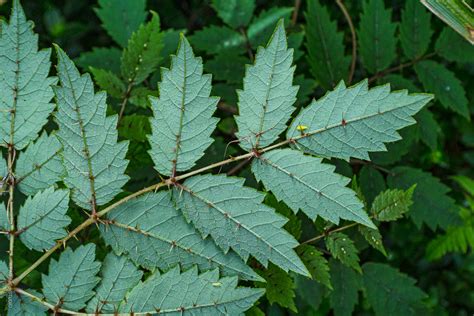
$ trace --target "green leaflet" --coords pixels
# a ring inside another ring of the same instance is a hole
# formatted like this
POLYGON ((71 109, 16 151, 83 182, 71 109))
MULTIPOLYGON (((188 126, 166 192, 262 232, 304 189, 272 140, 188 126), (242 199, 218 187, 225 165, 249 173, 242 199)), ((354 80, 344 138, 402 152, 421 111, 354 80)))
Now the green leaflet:
POLYGON ((271 263, 268 268, 261 272, 262 275, 266 282, 266 283, 259 284, 265 288, 265 294, 270 304, 276 303, 281 306, 285 308, 289 308, 292 312, 298 312, 294 302, 296 294, 295 293, 295 289, 296 287, 292 277, 287 273, 271 263))
POLYGON ((171 69, 162 69, 162 80, 159 84, 159 98, 149 97, 155 116, 151 119, 152 133, 149 138, 151 146, 150 155, 154 161, 156 170, 167 176, 175 176, 176 172, 185 171, 193 167, 198 159, 203 155, 205 150, 214 141, 210 136, 216 126, 218 120, 212 117, 217 105, 219 98, 210 96, 212 75, 203 75, 203 66, 201 58, 196 58, 186 38, 182 34, 176 56, 172 56, 171 69))
POLYGON ((119 257, 114 254, 110 253, 105 257, 102 267, 101 273, 101 280, 96 290, 96 294, 88 303, 86 310, 91 313, 113 313, 118 310, 119 304, 123 300, 130 289, 136 286, 142 277, 143 272, 138 269, 130 260, 123 256, 119 257))
POLYGON ((427 145, 434 152, 438 147, 438 138, 442 131, 440 126, 434 117, 433 113, 426 108, 423 108, 415 117, 416 121, 417 120, 420 137, 421 141, 427 145))
MULTIPOLYGON (((11 295, 11 305, 9 305, 7 316, 27 316, 36 315, 34 316, 46 315, 47 307, 39 303, 24 295, 22 295, 13 292, 8 295, 11 295)), ((43 297, 34 291, 30 291, 35 295, 39 297, 43 297)))
POLYGON ((196 32, 189 38, 194 47, 198 50, 207 52, 209 54, 217 54, 222 52, 226 52, 239 51, 243 50, 245 46, 245 38, 239 33, 225 26, 218 26, 212 25, 201 30, 196 32))
POLYGON ((326 246, 329 251, 334 258, 339 260, 345 265, 352 268, 357 271, 361 273, 362 272, 359 263, 358 251, 353 242, 348 236, 344 234, 339 232, 335 232, 326 237, 326 246))
POLYGON ((56 82, 56 77, 48 77, 50 66, 50 49, 38 51, 38 37, 33 31, 33 23, 27 20, 18 0, 14 0, 9 24, 2 20, 0 26, 0 62, 1 66, 0 77, 0 145, 11 144, 18 150, 25 148, 29 142, 35 139, 42 128, 47 122, 48 117, 54 109, 54 104, 50 103, 53 96, 51 85, 56 82))
POLYGON ((468 224, 460 226, 449 227, 444 235, 437 235, 436 239, 431 240, 426 249, 426 255, 428 260, 434 260, 439 259, 448 253, 452 252, 456 252, 466 254, 468 250, 474 247, 474 223, 468 223, 468 224))
POLYGON ((416 189, 416 185, 412 185, 414 186, 409 187, 406 191, 397 189, 387 190, 382 192, 376 196, 374 200, 371 208, 371 212, 374 218, 379 221, 394 221, 398 219, 403 217, 403 215, 409 211, 413 203, 412 199, 413 193, 416 189))
POLYGON ((313 221, 319 216, 338 225, 340 219, 352 220, 371 227, 376 228, 363 209, 363 205, 357 197, 354 191, 346 187, 350 179, 334 173, 335 167, 329 164, 323 164, 322 159, 305 155, 298 151, 290 149, 282 149, 268 152, 255 159, 252 165, 252 170, 258 181, 262 181, 267 190, 271 190, 279 200, 285 202, 295 213, 301 209, 313 221))
POLYGON ((397 23, 391 23, 392 9, 385 9, 384 0, 367 0, 363 2, 363 8, 360 20, 358 35, 359 48, 362 61, 366 69, 371 73, 375 73, 385 69, 396 59, 396 50, 397 38, 395 34, 397 23))
POLYGON ((120 312, 148 313, 153 314, 157 312, 165 314, 181 315, 187 313, 198 316, 228 315, 240 315, 254 304, 265 292, 261 289, 256 289, 237 287, 237 278, 233 277, 219 278, 218 270, 209 271, 199 275, 196 267, 180 274, 179 268, 175 268, 162 275, 156 272, 145 281, 138 284, 127 296, 120 306, 120 312))
POLYGON ((426 294, 414 285, 416 281, 386 264, 374 263, 366 263, 363 267, 363 280, 367 295, 367 299, 374 309, 376 315, 384 316, 413 315, 424 315, 419 313, 423 306, 422 300, 426 298, 426 294))
POLYGON ((58 111, 56 115, 56 120, 59 126, 58 137, 63 146, 63 160, 67 175, 63 181, 71 191, 71 199, 81 207, 95 211, 97 206, 107 203, 121 191, 121 187, 127 182, 128 178, 124 173, 128 163, 124 158, 128 147, 128 142, 117 143, 117 116, 106 117, 106 94, 102 92, 95 94, 92 81, 88 73, 81 76, 77 69, 67 55, 60 48, 56 47, 59 62, 58 70, 61 86, 54 88, 58 105, 58 111))
POLYGON ((48 136, 45 132, 34 143, 30 143, 26 150, 20 154, 16 164, 15 170, 16 184, 22 193, 29 196, 33 195, 39 191, 47 188, 64 178, 65 172, 60 154, 62 150, 61 144, 55 135, 48 136))
POLYGON ((101 232, 105 242, 113 248, 116 253, 127 255, 136 263, 152 271, 157 267, 163 270, 167 270, 179 264, 186 270, 196 264, 202 271, 219 267, 224 275, 239 275, 242 279, 253 280, 262 279, 251 269, 233 252, 225 254, 209 239, 202 239, 198 232, 190 225, 184 219, 176 209, 168 192, 159 192, 155 194, 148 194, 123 204, 108 216, 107 225, 100 225, 101 232))
POLYGON ((443 106, 461 115, 470 121, 468 102, 465 91, 461 82, 455 75, 455 74, 442 65, 434 61, 429 60, 425 60, 418 63, 414 66, 417 74, 425 89, 435 94, 436 97, 443 106))
POLYGON ((175 193, 178 205, 188 220, 205 236, 210 235, 221 248, 226 252, 231 248, 246 261, 251 254, 266 267, 269 261, 286 271, 290 270, 303 275, 309 275, 309 273, 293 249, 299 244, 290 234, 281 228, 288 220, 277 213, 271 208, 262 203, 264 195, 256 190, 243 186, 244 179, 219 175, 208 175, 190 177, 176 189, 175 193))
POLYGON ((470 63, 474 62, 474 46, 468 42, 462 37, 450 28, 448 27, 444 27, 439 37, 436 42, 435 47, 436 52, 441 56, 446 59, 453 62, 466 63, 470 63))
POLYGON ((254 18, 252 22, 248 28, 247 35, 251 45, 253 48, 257 48, 259 45, 263 45, 266 40, 270 37, 278 21, 284 19, 282 20, 288 21, 290 16, 293 9, 292 7, 273 7, 266 11, 262 11, 258 17, 254 18))
POLYGON ((114 47, 108 48, 102 48, 104 47, 96 48, 91 49, 93 50, 88 52, 83 52, 74 62, 85 71, 89 70, 89 67, 98 68, 110 71, 115 74, 120 74, 120 60, 122 51, 114 47))
POLYGON ((397 141, 401 138, 397 131, 416 122, 412 117, 433 98, 430 94, 408 94, 406 90, 390 92, 389 84, 368 89, 368 84, 365 80, 347 89, 343 81, 333 90, 317 101, 313 101, 309 106, 302 110, 294 120, 287 133, 287 139, 295 139, 296 147, 306 152, 327 157, 341 158, 347 160, 351 157, 369 160, 368 152, 381 151, 387 150, 384 143, 397 141), (298 126, 308 127, 303 131, 298 131, 298 126))
POLYGON ((301 245, 298 249, 298 253, 310 272, 313 279, 326 286, 327 288, 332 289, 329 270, 328 261, 324 258, 323 253, 319 251, 316 247, 309 245, 301 245))
POLYGON ((379 251, 384 255, 387 257, 387 254, 384 247, 382 239, 382 235, 380 233, 378 229, 374 229, 359 225, 358 227, 358 231, 373 248, 379 251))
POLYGON ((353 310, 358 301, 358 292, 361 287, 362 280, 360 274, 333 259, 329 261, 330 270, 334 288, 330 295, 330 304, 334 311, 334 316, 349 316, 353 314, 353 310))
POLYGON ((100 87, 100 89, 104 90, 110 95, 115 98, 121 98, 126 92, 126 86, 118 76, 111 71, 99 68, 89 67, 89 69, 92 74, 94 78, 95 83, 100 87))
POLYGON ((49 267, 49 275, 42 274, 43 293, 47 301, 55 306, 78 311, 86 306, 86 302, 94 296, 94 288, 99 281, 97 274, 101 266, 100 262, 95 261, 95 245, 88 244, 84 246, 80 246, 74 251, 68 247, 62 253, 58 261, 51 259, 49 267))
POLYGON ((147 14, 145 10, 146 0, 135 0, 131 1, 127 0, 98 0, 99 8, 96 8, 95 11, 102 23, 103 27, 107 32, 120 46, 125 47, 133 32, 137 30, 140 25, 145 21, 147 14))
POLYGON ((453 199, 446 194, 451 190, 447 186, 440 182, 440 180, 429 173, 421 170, 409 167, 398 167, 391 170, 391 174, 387 177, 387 183, 390 188, 408 189, 414 184, 416 184, 416 188, 413 194, 413 204, 410 209, 409 215, 419 229, 424 222, 434 231, 438 226, 444 229, 451 225, 456 223, 458 219, 457 212, 457 208, 453 199))
POLYGON ((63 238, 67 235, 65 228, 70 224, 71 220, 66 214, 68 209, 69 197, 69 190, 55 190, 52 187, 38 193, 32 197, 28 198, 25 203, 20 209, 18 220, 18 230, 21 232, 20 237, 21 241, 30 249, 34 249, 38 251, 46 250, 52 247, 56 244, 56 240, 63 238))
POLYGON ((298 87, 292 85, 295 68, 292 64, 293 56, 293 50, 287 48, 287 43, 283 20, 280 20, 266 47, 258 50, 254 65, 246 68, 246 73, 243 84, 243 90, 238 90, 238 99, 239 115, 235 118, 239 130, 236 134, 240 141, 239 145, 246 150, 271 145, 286 128, 286 124, 294 110, 293 104, 295 103, 298 87))
POLYGON ((123 78, 130 84, 137 85, 147 78, 151 73, 155 71, 161 59, 160 53, 163 48, 163 34, 160 29, 160 20, 158 15, 154 12, 152 12, 152 18, 150 22, 141 26, 137 31, 132 34, 127 46, 122 53, 121 62, 121 73, 123 78))
POLYGON ((255 0, 213 0, 212 3, 213 6, 217 12, 218 16, 227 24, 231 27, 235 29, 239 27, 246 26, 249 22, 252 17, 253 12, 255 8, 255 0))
POLYGON ((306 24, 306 45, 308 52, 307 60, 311 68, 311 72, 316 80, 317 79, 322 87, 327 90, 335 87, 341 80, 346 79, 349 71, 350 57, 344 55, 343 33, 337 31, 337 26, 336 21, 331 21, 327 8, 321 5, 318 0, 308 1, 307 11, 305 12, 306 24))
POLYGON ((424 55, 428 48, 433 31, 431 28, 431 15, 418 0, 407 0, 404 8, 402 11, 400 29, 400 41, 404 53, 408 58, 415 59, 424 55))

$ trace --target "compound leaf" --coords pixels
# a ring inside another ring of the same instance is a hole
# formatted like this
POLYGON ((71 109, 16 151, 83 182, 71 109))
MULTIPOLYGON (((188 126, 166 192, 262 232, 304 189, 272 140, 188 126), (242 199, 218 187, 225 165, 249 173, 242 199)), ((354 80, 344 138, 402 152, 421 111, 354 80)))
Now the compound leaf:
POLYGON ((408 58, 415 59, 424 55, 428 49, 433 31, 431 28, 431 15, 419 1, 415 0, 407 0, 401 14, 400 37, 401 45, 404 53, 408 58))
POLYGON ((39 191, 46 189, 62 179, 66 173, 60 156, 62 149, 61 144, 55 135, 49 136, 44 132, 35 143, 31 143, 24 152, 21 153, 16 163, 15 171, 16 183, 21 192, 29 196, 33 195, 39 191))
POLYGON ((203 175, 189 178, 176 189, 176 197, 180 208, 185 215, 204 236, 211 235, 218 245, 226 252, 231 248, 246 261, 251 254, 266 267, 269 261, 286 271, 290 270, 303 275, 309 275, 309 273, 293 249, 298 245, 297 241, 281 227, 288 221, 284 217, 276 213, 274 209, 262 203, 265 195, 255 190, 243 186, 244 179, 224 176, 225 175, 203 175))
POLYGON ((218 120, 212 117, 217 105, 219 98, 210 96, 212 75, 203 75, 203 66, 201 58, 196 58, 186 38, 182 34, 176 56, 172 56, 171 69, 162 69, 162 80, 159 86, 159 98, 150 97, 154 115, 151 121, 152 134, 149 138, 151 146, 150 154, 155 164, 156 171, 168 176, 173 176, 179 171, 184 171, 192 168, 213 140, 210 136, 216 126, 218 120))
POLYGON ((425 89, 430 92, 434 93, 436 97, 443 106, 461 115, 469 120, 470 118, 468 103, 465 91, 461 82, 455 75, 455 74, 442 65, 434 61, 429 60, 425 60, 415 64, 415 70, 425 89))
POLYGON ((326 90, 334 88, 341 80, 347 78, 349 70, 349 65, 351 61, 350 56, 344 56, 343 33, 337 31, 337 26, 336 21, 331 21, 327 8, 321 5, 318 0, 307 1, 308 5, 305 13, 306 23, 306 45, 308 52, 307 59, 314 77, 320 84, 326 90))
POLYGON ((285 202, 295 213, 301 209, 313 221, 319 216, 338 225, 340 219, 352 220, 371 227, 376 228, 363 209, 363 204, 356 196, 354 191, 346 187, 350 179, 334 173, 335 167, 329 164, 323 164, 322 159, 305 155, 297 150, 287 149, 269 151, 257 158, 252 164, 252 170, 258 181, 262 181, 267 190, 272 191, 278 199, 285 202))
POLYGON ((135 32, 141 24, 145 21, 147 14, 145 10, 146 0, 135 0, 131 1, 127 0, 98 0, 99 8, 96 8, 95 11, 102 23, 102 25, 109 35, 122 47, 126 47, 127 43, 133 32, 135 32))
POLYGON ((242 148, 246 150, 267 146, 277 139, 279 135, 286 129, 286 124, 294 110, 293 106, 299 88, 292 85, 295 68, 292 64, 293 58, 293 50, 287 48, 287 43, 283 20, 280 20, 266 47, 259 48, 256 56, 254 65, 247 67, 242 90, 238 90, 238 98, 239 116, 236 116, 236 122, 239 130, 237 134, 242 148))
POLYGON ((255 0, 213 0, 212 3, 213 6, 217 12, 218 16, 227 24, 231 27, 235 29, 245 26, 249 23, 255 8, 255 0))
POLYGON ((43 293, 48 302, 59 308, 64 308, 74 310, 79 310, 85 307, 88 300, 95 295, 93 289, 100 280, 96 275, 100 268, 100 262, 95 261, 95 245, 91 244, 78 247, 75 251, 68 247, 62 253, 58 261, 51 259, 49 267, 49 275, 42 274, 43 293))
POLYGON ((54 109, 54 104, 50 103, 53 96, 53 91, 51 87, 56 81, 56 77, 49 77, 51 49, 38 51, 38 37, 33 31, 33 23, 27 20, 18 0, 14 0, 9 24, 2 20, 0 26, 0 63, 1 67, 0 74, 0 116, 0 143, 13 145, 18 150, 25 148, 29 142, 35 139, 42 128, 47 122, 48 117, 54 109))
POLYGON ((453 199, 446 194, 451 190, 447 186, 440 182, 440 180, 429 173, 421 170, 409 167, 398 167, 393 169, 387 179, 388 186, 391 188, 408 189, 416 183, 416 188, 413 194, 413 203, 408 214, 419 229, 424 222, 434 231, 438 226, 445 229, 450 225, 454 224, 458 218, 456 212, 457 208, 453 199))
POLYGON ((118 133, 116 129, 117 121, 117 116, 106 117, 106 94, 102 92, 94 93, 94 89, 90 74, 81 75, 71 60, 60 48, 56 47, 59 62, 58 70, 61 86, 54 88, 58 104, 58 111, 56 115, 56 120, 59 126, 58 137, 63 146, 63 160, 67 175, 64 180, 65 185, 71 190, 71 196, 75 203, 81 207, 95 211, 97 206, 107 203, 121 191, 121 187, 128 181, 128 177, 124 173, 128 163, 125 157, 128 146, 128 142, 117 143, 118 133))
POLYGON ((163 48, 163 34, 160 30, 160 20, 158 15, 153 11, 151 21, 141 26, 137 31, 132 34, 127 46, 122 53, 121 62, 121 69, 122 77, 130 84, 137 85, 147 78, 151 73, 155 71, 161 59, 160 53, 163 48))
POLYGON ((424 292, 414 285, 416 281, 413 279, 386 264, 374 263, 366 263, 363 267, 363 281, 367 294, 367 299, 374 309, 376 315, 392 316, 399 315, 419 315, 417 310, 424 307, 422 301, 427 296, 424 292))
POLYGON ((66 236, 65 227, 70 224, 71 220, 66 214, 68 208, 69 198, 69 194, 68 190, 55 190, 51 187, 27 199, 25 203, 20 209, 18 220, 18 229, 20 233, 20 240, 30 249, 41 251, 46 250, 54 246, 57 240, 66 236))
POLYGON ((136 286, 142 277, 143 272, 137 269, 137 268, 130 260, 123 256, 121 257, 114 255, 116 254, 109 253, 104 260, 101 271, 101 280, 96 290, 95 296, 88 302, 87 309, 88 312, 100 314, 101 313, 109 313, 111 314, 118 310, 119 305, 126 295, 129 290, 136 286))
POLYGON ((397 27, 396 23, 391 22, 391 9, 385 9, 384 0, 367 0, 363 2, 362 13, 360 19, 360 27, 358 31, 358 36, 360 47, 360 53, 362 61, 366 69, 371 73, 375 73, 385 69, 396 59, 396 48, 397 40, 395 33, 397 27))
POLYGON ((384 143, 397 141, 401 138, 397 131, 416 122, 412 117, 425 105, 432 99, 432 95, 426 94, 408 94, 406 90, 390 92, 389 84, 368 89, 368 84, 366 80, 348 88, 342 82, 333 90, 317 101, 313 101, 309 106, 300 112, 291 125, 286 138, 295 140, 296 147, 306 152, 327 157, 341 158, 347 160, 351 157, 369 160, 368 152, 381 151, 387 150, 384 143), (301 131, 301 126, 307 127, 301 131))
POLYGON ((239 275, 242 279, 255 280, 261 279, 233 252, 225 254, 209 239, 202 239, 199 233, 185 221, 181 214, 177 210, 168 192, 159 192, 155 194, 148 194, 128 202, 118 207, 109 215, 105 225, 100 226, 101 232, 104 239, 118 254, 124 254, 128 256, 136 263, 150 270, 157 268, 167 270, 179 264, 186 270, 195 264, 202 271, 219 267, 224 275, 239 275))
POLYGON ((178 314, 189 313, 195 315, 240 315, 254 304, 263 294, 265 290, 237 287, 237 277, 227 277, 219 279, 219 274, 218 270, 209 271, 199 275, 196 267, 180 274, 179 268, 175 268, 162 275, 156 272, 145 281, 138 284, 127 296, 120 306, 120 312, 153 314, 158 313, 169 314, 178 314))

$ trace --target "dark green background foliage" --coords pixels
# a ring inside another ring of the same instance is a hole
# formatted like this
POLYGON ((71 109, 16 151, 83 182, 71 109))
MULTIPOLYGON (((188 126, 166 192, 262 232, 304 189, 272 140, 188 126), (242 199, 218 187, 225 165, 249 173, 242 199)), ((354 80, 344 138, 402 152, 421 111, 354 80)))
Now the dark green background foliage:
MULTIPOLYGON (((403 140, 387 145, 388 152, 372 153, 370 162, 360 160, 334 161, 338 172, 352 178, 352 187, 365 202, 369 214, 379 221, 380 234, 366 227, 353 225, 341 232, 331 232, 336 228, 319 218, 314 224, 301 212, 296 215, 284 204, 268 193, 265 201, 291 220, 285 227, 300 243, 321 235, 309 244, 298 248, 298 253, 313 275, 313 280, 287 273, 272 264, 265 270, 255 261, 253 267, 268 282, 254 284, 268 290, 257 306, 251 309, 248 315, 288 315, 297 313, 303 315, 369 315, 375 312, 379 315, 471 315, 474 311, 474 256, 471 249, 474 244, 474 184, 467 179, 474 178, 474 126, 470 118, 474 112, 474 48, 414 0, 387 0, 343 1, 355 28, 357 58, 352 72, 353 41, 348 21, 335 1, 279 1, 117 0, 86 0, 42 1, 24 0, 22 4, 29 19, 34 20, 42 48, 57 43, 72 57, 83 72, 91 72, 98 88, 108 91, 108 113, 119 113, 126 103, 119 127, 119 138, 130 140, 128 174, 133 176, 124 189, 131 193, 159 180, 148 152, 150 148, 146 137, 150 132, 151 108, 146 95, 158 95, 159 67, 169 67, 169 54, 176 51, 180 31, 185 33, 197 56, 203 56, 205 72, 213 74, 213 95, 222 96, 215 115, 221 119, 213 136, 215 141, 197 164, 196 169, 245 152, 235 143, 237 100, 236 90, 241 88, 246 64, 252 63, 259 45, 264 45, 279 19, 285 20, 289 46, 293 48, 296 67, 294 84, 299 85, 297 107, 306 106, 312 98, 319 98, 341 80, 356 82, 368 77, 371 86, 388 82, 395 89, 435 93, 435 99, 415 117, 418 123, 401 130, 403 140), (401 203, 407 207, 398 214, 377 213, 377 207, 388 195, 397 193, 401 203), (388 191, 385 197, 375 197, 387 189, 401 189, 409 191, 388 191), (232 14, 233 3, 239 3, 238 14, 232 14), (390 216, 401 219, 389 223, 390 216), (143 51, 143 43, 151 43, 143 51), (295 3, 300 4, 295 13, 295 3)), ((69 243, 74 247, 87 241, 97 243, 97 256, 101 261, 106 253, 106 247, 95 229, 90 227, 69 243)), ((220 172, 245 177, 247 186, 263 189, 251 173, 247 164, 224 166, 220 172)), ((16 252, 18 270, 26 268, 40 256, 40 252, 31 252, 19 243, 16 252)), ((43 264, 23 282, 34 288, 40 288, 40 276, 48 267, 43 264)), ((75 226, 83 221, 82 211, 69 210, 75 226)), ((11 3, 0 5, 0 17, 9 17, 11 3)), ((1 254, 8 246, 1 242, 1 254)), ((47 128, 54 129, 56 123, 50 122, 47 128)))

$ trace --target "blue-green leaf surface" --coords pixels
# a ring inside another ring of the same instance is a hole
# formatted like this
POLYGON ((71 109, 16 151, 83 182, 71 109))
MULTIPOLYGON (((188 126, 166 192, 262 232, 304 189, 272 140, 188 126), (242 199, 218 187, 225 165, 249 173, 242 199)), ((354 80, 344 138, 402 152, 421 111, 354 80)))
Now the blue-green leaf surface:
MULTIPOLYGON (((44 305, 36 301, 25 295, 19 294, 15 292, 11 292, 8 294, 11 298, 11 303, 8 308, 7 316, 33 316, 31 315, 38 316, 45 315, 48 308, 44 305)), ((43 297, 34 291, 28 291, 32 294, 38 297, 43 297)))
POLYGON ((224 275, 239 275, 242 279, 256 280, 261 279, 233 252, 225 254, 209 239, 203 239, 197 231, 185 221, 182 215, 177 211, 169 193, 165 192, 159 192, 155 194, 148 194, 123 204, 113 211, 108 217, 107 225, 100 227, 105 241, 119 254, 124 254, 128 256, 136 263, 151 270, 157 267, 163 270, 167 270, 179 264, 185 269, 197 264, 201 271, 216 268, 220 268, 224 275))
POLYGON ((293 58, 293 50, 287 48, 287 43, 283 20, 280 20, 266 47, 260 47, 257 53, 254 65, 247 67, 243 89, 238 91, 239 116, 235 119, 239 130, 237 134, 242 148, 246 150, 256 147, 265 147, 275 141, 286 128, 286 124, 294 110, 293 106, 299 87, 291 85, 295 68, 292 64, 293 58))
POLYGON ((347 88, 342 82, 333 90, 317 101, 314 100, 311 104, 300 112, 291 125, 287 134, 287 139, 295 139, 296 147, 306 152, 327 157, 341 158, 347 160, 351 157, 369 160, 368 152, 386 151, 385 143, 397 141, 401 138, 397 130, 415 123, 413 116, 432 99, 432 95, 426 94, 408 94, 406 90, 390 92, 389 85, 378 86, 368 90, 367 80, 365 80, 355 85, 347 88), (303 131, 297 130, 303 126, 307 128, 303 131))
POLYGON ((39 132, 46 123, 48 117, 54 108, 54 104, 50 103, 53 96, 51 85, 56 82, 56 78, 49 76, 51 49, 38 51, 38 37, 33 31, 33 23, 27 20, 18 0, 15 0, 9 24, 4 21, 0 21, 0 66, 0 142, 4 144, 12 144, 17 149, 23 149, 28 143, 36 138, 39 132))
POLYGON ((102 205, 110 201, 117 194, 121 192, 121 187, 127 182, 128 178, 124 173, 128 163, 125 157, 129 142, 117 142, 118 133, 116 129, 117 121, 117 116, 106 117, 106 96, 104 92, 94 93, 94 86, 89 74, 81 75, 71 60, 61 49, 57 47, 58 61, 58 70, 61 86, 54 88, 58 105, 58 111, 56 115, 56 120, 59 126, 58 137, 63 146, 63 160, 67 175, 63 181, 71 191, 71 197, 75 203, 81 207, 94 211, 98 205, 102 205))
POLYGON ((42 274, 43 294, 48 302, 58 307, 77 311, 85 307, 88 300, 94 296, 94 288, 100 279, 96 276, 100 268, 100 262, 95 261, 95 245, 88 244, 84 246, 80 246, 74 251, 69 247, 64 250, 58 260, 51 259, 49 267, 49 275, 42 274))
POLYGON ((17 185, 21 192, 27 195, 33 195, 39 191, 47 188, 61 180, 65 172, 60 154, 63 147, 55 135, 48 135, 44 132, 35 143, 30 144, 24 152, 20 154, 15 167, 15 174, 17 181, 17 185))
POLYGON ((188 179, 176 189, 175 193, 178 205, 185 215, 204 236, 211 235, 218 245, 226 252, 231 248, 245 260, 251 255, 267 267, 268 260, 286 271, 290 270, 306 276, 310 274, 293 249, 299 244, 291 235, 282 228, 288 220, 263 203, 264 195, 254 189, 243 186, 244 179, 219 175, 204 175, 192 177, 188 179))
POLYGON ((159 98, 149 97, 152 105, 154 116, 151 120, 152 134, 149 138, 151 146, 150 155, 154 161, 156 170, 165 175, 171 176, 180 171, 184 171, 193 167, 198 159, 203 155, 205 150, 213 141, 210 136, 217 124, 217 119, 212 117, 219 99, 215 97, 210 97, 212 75, 203 75, 203 66, 201 58, 196 58, 189 43, 182 35, 176 56, 172 56, 171 69, 162 69, 162 80, 159 84, 159 98))
POLYGON ((40 251, 46 250, 54 246, 57 240, 66 236, 65 227, 72 221, 66 214, 68 209, 69 197, 69 190, 55 190, 51 187, 27 199, 25 203, 20 209, 18 220, 18 230, 21 232, 20 239, 28 248, 40 251))
POLYGON ((96 292, 94 297, 88 302, 87 311, 93 313, 111 313, 111 314, 118 310, 119 304, 125 297, 128 291, 138 284, 143 274, 129 259, 124 256, 120 257, 110 252, 104 259, 100 275, 101 276, 101 280, 98 286, 95 290, 96 292))
POLYGON ((279 200, 284 202, 296 213, 300 209, 314 221, 318 215, 338 225, 340 219, 352 220, 371 227, 375 227, 363 209, 363 203, 356 197, 356 193, 346 186, 351 180, 334 172, 335 166, 328 164, 323 164, 322 159, 305 155, 297 150, 289 149, 269 151, 256 159, 252 164, 252 170, 258 181, 262 181, 267 190, 272 191, 279 200))
POLYGON ((129 293, 120 308, 120 312, 148 313, 153 314, 157 313, 175 315, 182 315, 186 314, 198 316, 231 315, 243 315, 244 311, 250 308, 264 293, 264 289, 256 289, 237 287, 237 278, 233 277, 219 278, 218 270, 209 271, 199 275, 196 267, 180 274, 179 268, 175 268, 165 274, 153 273, 146 281, 142 282, 129 293))

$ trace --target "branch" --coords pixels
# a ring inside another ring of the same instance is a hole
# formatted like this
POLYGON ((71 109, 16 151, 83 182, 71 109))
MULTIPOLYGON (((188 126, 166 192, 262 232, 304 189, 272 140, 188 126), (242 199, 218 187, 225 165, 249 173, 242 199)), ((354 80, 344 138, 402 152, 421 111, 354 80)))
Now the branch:
POLYGON ((81 315, 81 316, 85 315, 89 315, 93 316, 98 314, 93 314, 81 313, 64 309, 60 308, 52 304, 47 302, 43 299, 28 292, 24 291, 25 290, 16 287, 14 291, 18 294, 20 294, 28 297, 34 301, 39 303, 47 307, 51 310, 54 311, 55 315, 58 313, 72 315, 81 315))
POLYGON ((299 10, 301 5, 301 0, 295 0, 294 10, 293 11, 292 20, 291 22, 293 26, 295 26, 297 22, 299 10))
POLYGON ((179 181, 212 169, 234 162, 252 158, 255 156, 272 150, 291 143, 294 143, 298 140, 332 129, 341 125, 336 123, 335 125, 329 126, 290 138, 270 146, 264 148, 257 152, 249 152, 245 154, 227 159, 190 172, 175 177, 169 178, 151 186, 145 188, 119 200, 101 211, 94 214, 68 234, 66 237, 58 241, 56 245, 46 252, 19 276, 12 281, 12 287, 16 286, 30 273, 50 256, 58 249, 62 246, 65 246, 66 242, 84 229, 94 224, 102 217, 117 207, 137 197, 149 192, 157 190, 165 186, 174 186, 179 181))
POLYGON ((386 69, 386 70, 376 73, 373 77, 369 78, 368 82, 371 83, 382 77, 383 77, 388 74, 391 73, 403 70, 404 68, 412 66, 419 62, 423 60, 428 59, 436 55, 436 54, 437 53, 434 52, 430 53, 410 61, 391 68, 386 69))
POLYGON ((247 32, 245 28, 241 27, 240 30, 240 31, 243 36, 245 40, 245 44, 247 49, 247 52, 249 57, 252 62, 254 61, 254 57, 251 45, 248 37, 247 32))
POLYGON ((13 171, 13 167, 15 160, 16 152, 13 143, 13 136, 12 136, 11 142, 8 146, 8 177, 7 181, 9 188, 9 196, 7 204, 7 213, 10 229, 9 248, 8 252, 9 256, 9 280, 12 280, 14 275, 14 253, 15 229, 14 206, 14 198, 15 180, 13 171))
POLYGON ((343 231, 355 226, 360 225, 359 223, 355 223, 355 222, 350 224, 331 230, 327 231, 322 234, 307 240, 299 244, 302 245, 315 242, 319 240, 328 236, 333 233, 343 231))
POLYGON ((133 81, 129 83, 121 105, 121 110, 120 108, 119 116, 117 122, 117 127, 119 126, 120 122, 123 117, 124 112, 133 86, 133 81))
POLYGON ((352 58, 350 71, 348 79, 348 84, 350 85, 352 81, 355 70, 357 55, 357 41, 355 29, 351 18, 349 13, 346 8, 342 2, 342 0, 336 0, 336 4, 338 5, 340 9, 343 13, 348 24, 351 32, 352 40, 352 58))

